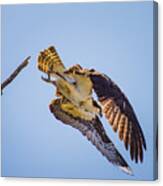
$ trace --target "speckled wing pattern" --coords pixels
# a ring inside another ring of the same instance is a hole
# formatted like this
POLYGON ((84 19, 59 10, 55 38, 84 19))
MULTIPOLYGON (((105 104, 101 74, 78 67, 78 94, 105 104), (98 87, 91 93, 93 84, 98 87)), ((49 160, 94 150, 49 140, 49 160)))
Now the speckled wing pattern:
POLYGON ((143 161, 143 148, 146 149, 146 144, 144 136, 141 128, 139 124, 138 120, 132 107, 128 100, 124 94, 120 89, 110 78, 103 74, 93 73, 90 76, 90 77, 93 83, 93 87, 103 108, 103 112, 106 118, 109 122, 115 132, 117 131, 119 135, 119 138, 124 141, 125 147, 127 150, 130 145, 130 155, 132 160, 135 160, 135 162, 138 162, 138 160, 143 161))
POLYGON ((49 107, 51 112, 56 118, 57 119, 61 121, 65 124, 73 127, 74 128, 78 129, 83 135, 87 137, 87 138, 107 159, 110 162, 114 165, 118 166, 120 169, 128 174, 132 175, 132 171, 131 169, 123 158, 117 150, 113 143, 112 142, 107 136, 104 128, 98 117, 97 117, 91 121, 85 120, 78 117, 78 118, 71 115, 63 110, 61 106, 62 102, 62 99, 56 99, 51 103, 49 107))

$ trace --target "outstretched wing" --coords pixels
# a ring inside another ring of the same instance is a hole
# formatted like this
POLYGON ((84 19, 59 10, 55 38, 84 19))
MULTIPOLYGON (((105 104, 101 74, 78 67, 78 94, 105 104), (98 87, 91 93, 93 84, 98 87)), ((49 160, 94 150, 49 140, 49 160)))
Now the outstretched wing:
POLYGON ((62 121, 64 124, 69 125, 79 130, 83 135, 87 137, 87 139, 91 141, 93 145, 95 145, 98 150, 113 164, 117 166, 122 170, 128 174, 132 174, 132 172, 130 168, 126 162, 117 150, 112 142, 108 137, 106 134, 104 129, 98 117, 97 117, 91 121, 81 119, 80 117, 76 118, 71 115, 67 113, 61 108, 61 104, 62 100, 60 99, 55 99, 50 105, 50 110, 57 119, 62 121))
POLYGON ((37 62, 38 68, 39 70, 47 74, 51 74, 52 75, 58 72, 60 73, 64 71, 65 69, 65 67, 55 48, 52 46, 50 46, 50 47, 41 52, 40 53, 38 57, 38 64, 37 62))
POLYGON ((126 97, 120 89, 110 78, 103 74, 102 74, 94 72, 90 74, 91 82, 92 80, 94 90, 98 97, 99 102, 102 104, 103 109, 102 109, 105 116, 109 122, 112 126, 112 127, 115 132, 118 131, 119 135, 119 138, 124 141, 124 143, 127 150, 129 145, 130 145, 130 155, 132 160, 135 160, 135 162, 138 162, 138 160, 143 161, 143 146, 145 150, 146 148, 146 144, 145 139, 137 118, 131 105, 126 97))

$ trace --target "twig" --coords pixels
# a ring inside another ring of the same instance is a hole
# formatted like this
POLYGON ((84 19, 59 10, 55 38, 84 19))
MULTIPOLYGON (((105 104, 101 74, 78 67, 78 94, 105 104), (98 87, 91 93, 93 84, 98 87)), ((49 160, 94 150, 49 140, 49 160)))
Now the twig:
POLYGON ((11 83, 20 72, 20 71, 28 65, 29 61, 28 61, 30 58, 30 56, 26 58, 16 69, 5 81, 1 84, 1 95, 3 93, 3 89, 10 83, 11 83))

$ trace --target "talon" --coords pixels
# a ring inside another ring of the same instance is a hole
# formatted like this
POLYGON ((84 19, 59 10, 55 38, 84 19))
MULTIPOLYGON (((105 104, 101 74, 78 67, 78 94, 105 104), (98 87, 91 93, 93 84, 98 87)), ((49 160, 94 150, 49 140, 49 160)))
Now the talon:
POLYGON ((41 75, 41 79, 46 82, 50 83, 50 81, 49 77, 47 78, 46 78, 42 76, 41 75))
POLYGON ((51 81, 50 74, 48 74, 48 78, 46 78, 42 76, 41 77, 42 80, 48 83, 50 83, 54 85, 55 87, 56 85, 56 81, 52 80, 51 81))

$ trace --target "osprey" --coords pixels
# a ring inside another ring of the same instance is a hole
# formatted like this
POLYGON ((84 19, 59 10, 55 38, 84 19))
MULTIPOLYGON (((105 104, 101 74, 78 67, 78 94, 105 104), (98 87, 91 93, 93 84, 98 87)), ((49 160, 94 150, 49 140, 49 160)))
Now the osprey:
POLYGON ((48 75, 48 78, 41 77, 43 80, 54 85, 56 88, 56 99, 51 102, 49 106, 51 112, 56 118, 64 123, 64 124, 69 125, 77 129, 93 143, 96 147, 108 160, 110 162, 115 165, 128 174, 132 174, 132 170, 107 135, 103 126, 99 118, 104 115, 114 131, 118 133, 120 138, 124 143, 126 150, 130 149, 130 158, 136 162, 143 162, 143 149, 146 149, 146 144, 145 139, 137 118, 133 109, 127 98, 118 86, 107 76, 93 69, 86 69, 77 64, 67 69, 62 62, 55 48, 52 46, 39 53, 38 59, 38 69, 48 75), (99 99, 96 101, 93 96, 93 90, 99 99))

